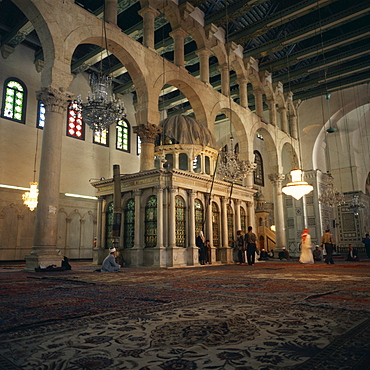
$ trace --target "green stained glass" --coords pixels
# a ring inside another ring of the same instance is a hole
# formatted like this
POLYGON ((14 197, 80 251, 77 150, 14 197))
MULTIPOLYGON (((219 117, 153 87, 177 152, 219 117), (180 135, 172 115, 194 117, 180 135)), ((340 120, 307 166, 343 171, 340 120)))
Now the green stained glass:
POLYGON ((124 151, 129 152, 129 126, 128 122, 125 121, 127 120, 121 120, 117 123, 116 128, 116 149, 124 151))
POLYGON ((214 202, 212 202, 212 219, 213 239, 213 243, 214 247, 219 248, 220 244, 219 225, 219 212, 217 204, 214 202))
POLYGON ((234 229, 233 216, 233 212, 232 208, 228 203, 227 208, 227 227, 228 235, 229 247, 233 247, 234 235, 234 229))
POLYGON ((185 203, 184 199, 180 196, 176 196, 175 199, 175 211, 176 233, 176 246, 181 247, 186 247, 186 212, 185 203))
POLYGON ((157 197, 153 195, 149 197, 145 209, 145 221, 144 219, 145 227, 145 248, 155 247, 157 244, 157 197))
POLYGON ((21 122, 24 122, 25 96, 24 88, 21 83, 12 80, 7 82, 5 86, 4 103, 4 108, 2 112, 3 117, 7 118, 21 122))
POLYGON ((135 202, 132 198, 127 201, 126 206, 124 209, 124 247, 127 248, 132 248, 134 245, 135 220, 135 202))

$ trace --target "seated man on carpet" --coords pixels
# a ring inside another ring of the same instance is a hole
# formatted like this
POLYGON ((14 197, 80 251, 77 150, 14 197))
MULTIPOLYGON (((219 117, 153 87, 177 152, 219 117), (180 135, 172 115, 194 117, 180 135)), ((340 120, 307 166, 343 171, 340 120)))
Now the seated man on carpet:
POLYGON ((278 255, 280 260, 284 260, 289 261, 290 259, 289 253, 284 246, 282 249, 283 250, 278 253, 278 255))
POLYGON ((314 261, 321 261, 322 259, 321 250, 320 250, 318 245, 317 244, 314 251, 313 249, 313 255, 314 261))
POLYGON ((120 265, 117 264, 115 260, 116 252, 116 248, 111 248, 110 251, 109 255, 104 259, 101 270, 103 272, 112 272, 119 271, 120 269, 120 265))
POLYGON ((349 249, 346 261, 359 261, 359 259, 358 252, 356 248, 353 248, 351 244, 349 244, 349 249))
POLYGON ((269 258, 268 254, 265 250, 264 248, 263 248, 260 253, 260 255, 258 259, 260 261, 265 261, 269 260, 269 258))

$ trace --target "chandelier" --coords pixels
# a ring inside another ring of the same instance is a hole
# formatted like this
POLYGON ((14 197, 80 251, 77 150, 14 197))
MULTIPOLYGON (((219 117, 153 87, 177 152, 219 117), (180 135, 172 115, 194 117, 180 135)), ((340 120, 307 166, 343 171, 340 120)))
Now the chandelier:
POLYGON ((38 183, 36 182, 30 182, 30 190, 29 192, 25 192, 22 196, 23 203, 32 211, 37 207, 38 201, 38 191, 37 187, 38 183))
POLYGON ((344 195, 337 190, 334 186, 333 182, 333 178, 329 173, 329 178, 328 183, 326 188, 321 194, 318 199, 321 203, 330 207, 334 207, 339 206, 345 203, 344 196, 344 195))
POLYGON ((126 116, 125 109, 120 100, 116 100, 112 92, 112 78, 101 73, 97 75, 93 74, 90 75, 90 84, 91 92, 89 92, 86 103, 83 103, 79 94, 77 101, 82 110, 82 117, 84 122, 94 131, 102 131, 107 129, 111 125, 116 123, 121 119, 126 116))
POLYGON ((301 199, 303 196, 309 193, 313 190, 313 186, 304 181, 302 181, 302 171, 299 169, 295 169, 297 170, 292 170, 290 173, 292 180, 292 182, 290 182, 285 186, 282 188, 282 192, 287 195, 289 195, 293 197, 297 200, 301 199))
POLYGON ((223 180, 233 182, 240 180, 246 177, 247 173, 251 166, 251 164, 247 161, 242 161, 238 159, 238 155, 235 150, 233 143, 233 138, 231 135, 230 139, 229 146, 227 151, 222 151, 220 154, 221 162, 218 167, 217 172, 223 180))
POLYGON ((349 206, 349 209, 354 213, 355 217, 358 217, 359 213, 365 206, 362 202, 359 202, 359 196, 354 194, 351 202, 349 206))

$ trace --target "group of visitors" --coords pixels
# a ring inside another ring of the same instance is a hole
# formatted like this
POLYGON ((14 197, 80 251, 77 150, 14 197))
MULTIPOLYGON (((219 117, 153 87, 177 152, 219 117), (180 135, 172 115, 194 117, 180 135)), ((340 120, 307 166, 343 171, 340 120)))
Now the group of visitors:
MULTIPOLYGON (((248 265, 254 265, 256 261, 256 254, 259 255, 260 253, 257 247, 257 239, 256 235, 253 231, 252 225, 248 227, 248 231, 244 236, 242 230, 237 231, 236 245, 238 257, 239 264, 244 264, 248 263, 248 265)), ((265 252, 257 259, 261 260, 265 260, 268 256, 264 249, 260 252, 265 252)))
POLYGON ((211 248, 210 241, 205 239, 203 232, 204 231, 200 231, 196 239, 196 245, 199 249, 199 263, 202 265, 208 264, 212 264, 211 253, 211 248))

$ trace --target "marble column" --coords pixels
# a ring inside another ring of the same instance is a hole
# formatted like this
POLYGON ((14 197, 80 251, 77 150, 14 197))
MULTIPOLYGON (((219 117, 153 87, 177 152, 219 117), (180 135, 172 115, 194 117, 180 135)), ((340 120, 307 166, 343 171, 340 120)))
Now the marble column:
POLYGON ((45 107, 45 125, 43 131, 42 147, 40 163, 39 180, 39 191, 38 204, 36 210, 36 216, 34 240, 32 251, 29 255, 25 256, 26 264, 25 270, 33 271, 41 265, 46 267, 52 265, 61 266, 63 256, 58 255, 56 251, 57 246, 58 228, 58 218, 60 185, 62 142, 62 138, 65 132, 65 116, 67 107, 72 100, 72 94, 50 87, 42 89, 38 94, 38 99, 42 100, 45 107))
POLYGON ((192 189, 188 191, 188 196, 189 218, 189 238, 188 255, 187 264, 192 266, 197 265, 199 265, 199 251, 197 247, 196 246, 195 223, 195 209, 194 202, 196 195, 196 191, 192 189))
POLYGON ((255 109, 256 113, 259 117, 263 118, 263 102, 262 95, 263 95, 261 90, 257 89, 258 90, 253 90, 253 94, 255 99, 255 109))
POLYGON ((247 214, 248 222, 247 227, 250 226, 252 226, 253 230, 257 230, 255 228, 255 212, 254 201, 248 201, 247 204, 247 214))
POLYGON ((298 131, 297 120, 297 116, 295 115, 290 115, 290 120, 289 124, 290 128, 290 132, 291 136, 295 139, 298 139, 298 131))
POLYGON ((283 194, 282 191, 282 183, 285 178, 284 174, 275 173, 277 174, 271 174, 268 176, 273 185, 274 212, 275 223, 276 227, 276 248, 279 252, 283 247, 287 247, 286 242, 286 234, 284 216, 283 194))
POLYGON ((154 8, 150 6, 147 6, 139 11, 138 13, 143 19, 143 45, 154 51, 155 49, 155 41, 154 37, 155 27, 155 19, 160 13, 159 11, 154 8))
POLYGON ((229 97, 230 95, 230 83, 229 66, 226 64, 224 64, 218 67, 218 68, 221 74, 221 93, 226 96, 229 97))
POLYGON ((254 172, 257 167, 257 164, 253 162, 247 161, 247 166, 245 180, 245 186, 250 189, 252 189, 254 185, 254 175, 253 177, 254 172))
POLYGON ((154 169, 154 142, 156 137, 162 130, 162 128, 153 124, 147 123, 148 124, 143 124, 133 127, 133 132, 140 136, 141 142, 140 167, 140 171, 144 171, 154 169))
POLYGON ((279 107, 279 111, 281 118, 281 128, 285 133, 289 133, 288 120, 287 113, 287 109, 285 107, 281 107, 280 109, 279 107))
POLYGON ((141 224, 142 226, 141 219, 141 190, 135 190, 134 193, 135 210, 134 211, 135 215, 134 226, 134 247, 130 249, 130 254, 131 266, 135 267, 136 266, 142 266, 144 261, 144 247, 141 243, 140 236, 141 238, 142 229, 141 224))
POLYGON ((269 108, 269 118, 270 124, 276 126, 276 115, 277 113, 275 100, 271 99, 273 100, 269 100, 266 102, 269 108))
POLYGON ((97 206, 97 220, 96 241, 94 242, 93 251, 93 264, 101 265, 105 257, 104 256, 104 250, 102 247, 101 239, 102 231, 102 223, 103 197, 98 197, 97 206))
POLYGON ((117 25, 117 16, 118 0, 105 0, 105 21, 106 21, 112 24, 117 25))
POLYGON ((157 204, 157 243, 156 247, 147 250, 146 252, 152 253, 152 257, 151 260, 153 261, 152 266, 155 267, 165 267, 167 262, 166 249, 163 244, 164 228, 164 220, 163 197, 164 189, 162 185, 156 186, 157 204))
POLYGON ((200 80, 205 83, 209 83, 209 58, 212 53, 212 51, 206 48, 204 48, 197 50, 196 53, 199 57, 200 61, 200 80))
POLYGON ((227 215, 227 205, 228 199, 225 197, 221 197, 221 219, 222 241, 222 246, 220 249, 220 256, 221 262, 228 263, 232 261, 232 250, 229 246, 228 244, 229 240, 228 232, 227 215))
POLYGON ((240 104, 242 107, 246 108, 248 107, 248 103, 247 84, 247 80, 244 78, 240 78, 236 80, 239 86, 239 92, 240 104))
POLYGON ((177 188, 173 187, 169 189, 170 198, 169 203, 169 247, 172 248, 176 246, 176 239, 175 218, 175 199, 177 188))
POLYGON ((168 34, 174 39, 174 64, 178 66, 179 67, 183 67, 184 69, 184 41, 188 34, 187 35, 186 31, 180 28, 178 28, 168 34))
POLYGON ((212 208, 212 200, 213 198, 211 194, 205 194, 206 206, 206 213, 205 217, 206 217, 205 223, 206 233, 205 237, 210 241, 211 249, 211 262, 209 263, 215 263, 216 261, 216 249, 213 245, 213 225, 212 221, 213 217, 212 208))
POLYGON ((235 202, 235 225, 236 231, 240 230, 241 228, 240 208, 241 201, 238 199, 236 199, 235 202))

